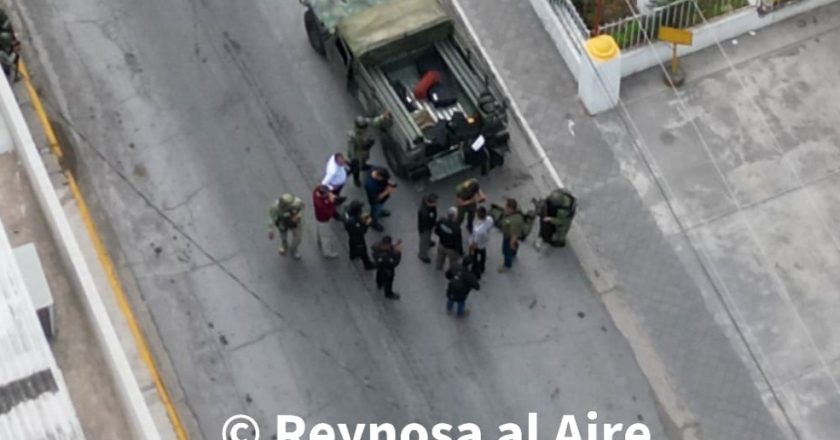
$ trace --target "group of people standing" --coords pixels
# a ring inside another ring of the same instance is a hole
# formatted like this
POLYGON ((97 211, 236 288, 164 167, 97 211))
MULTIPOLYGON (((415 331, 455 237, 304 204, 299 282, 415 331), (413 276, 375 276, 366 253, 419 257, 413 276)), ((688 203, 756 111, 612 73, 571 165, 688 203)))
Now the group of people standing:
MULTIPOLYGON (((373 246, 368 247, 366 236, 369 229, 384 231, 381 220, 391 214, 384 206, 398 186, 386 168, 367 164, 374 141, 368 132, 368 127, 378 127, 390 120, 390 115, 386 113, 373 118, 357 117, 349 137, 347 155, 335 152, 327 161, 325 176, 312 193, 312 204, 315 211, 317 243, 326 258, 336 258, 338 254, 328 229, 331 221, 336 220, 342 222, 348 238, 350 260, 361 260, 365 270, 376 270, 376 284, 388 299, 399 299, 400 295, 392 289, 396 270, 402 260, 402 242, 384 234, 373 246), (369 208, 360 200, 347 201, 340 193, 351 175, 355 186, 364 189, 369 208)), ((431 249, 436 246, 435 267, 442 271, 446 266, 447 290, 447 313, 455 312, 460 317, 467 315, 466 301, 470 291, 480 289, 479 282, 486 270, 487 249, 494 226, 502 231, 502 263, 498 269, 501 274, 512 267, 521 242, 528 234, 533 216, 522 212, 515 199, 507 199, 503 206, 484 206, 487 199, 477 179, 471 177, 457 185, 454 192, 454 205, 448 208, 443 216, 438 216, 439 195, 431 193, 424 195, 417 212, 417 228, 419 236, 418 257, 423 263, 432 264, 431 249), (466 221, 466 241, 462 232, 466 221)), ((290 254, 300 260, 304 202, 293 194, 284 194, 269 208, 270 226, 269 238, 273 239, 277 230, 280 240, 278 251, 280 255, 290 254)), ((555 246, 564 245, 573 212, 556 210, 557 193, 540 202, 535 201, 540 217, 540 237, 555 246), (555 232, 549 235, 544 234, 549 227, 555 232), (563 236, 557 241, 555 231, 563 236), (555 217, 547 217, 550 210, 555 217)), ((563 191, 570 199, 564 201, 574 203, 574 197, 563 191)))

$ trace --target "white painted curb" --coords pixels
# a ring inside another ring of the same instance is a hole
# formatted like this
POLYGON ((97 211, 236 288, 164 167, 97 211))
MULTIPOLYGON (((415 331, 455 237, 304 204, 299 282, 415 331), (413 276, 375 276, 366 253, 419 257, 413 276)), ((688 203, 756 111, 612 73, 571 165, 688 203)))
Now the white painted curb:
MULTIPOLYGON (((511 111, 517 123, 524 133, 527 141, 536 152, 541 162, 545 167, 554 185, 558 188, 565 188, 557 170, 551 162, 544 148, 527 122, 519 107, 513 99, 511 93, 492 60, 487 53, 465 13, 457 0, 450 0, 453 6, 474 45, 479 51, 482 58, 490 68, 492 74, 505 96, 509 98, 511 111)), ((583 232, 578 225, 578 222, 574 222, 568 236, 569 245, 574 251, 583 270, 597 294, 604 295, 615 288, 615 278, 613 273, 600 258, 583 232)), ((580 210, 576 216, 579 220, 583 217, 580 210)))
POLYGON ((4 75, 0 75, 0 113, 8 129, 19 159, 22 163, 61 255, 65 268, 73 281, 76 293, 80 294, 93 329, 112 375, 115 387, 123 404, 135 438, 139 440, 157 440, 161 438, 108 314, 96 285, 68 220, 56 194, 37 148, 12 90, 4 75))

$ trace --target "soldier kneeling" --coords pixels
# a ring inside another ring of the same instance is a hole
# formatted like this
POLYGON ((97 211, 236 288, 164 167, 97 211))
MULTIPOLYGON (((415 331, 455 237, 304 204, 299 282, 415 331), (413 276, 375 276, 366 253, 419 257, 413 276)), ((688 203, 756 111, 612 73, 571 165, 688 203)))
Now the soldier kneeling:
POLYGON ((577 208, 576 199, 571 193, 564 189, 556 189, 549 196, 541 200, 534 200, 536 211, 540 219, 539 238, 536 245, 540 249, 543 243, 547 243, 555 247, 564 247, 566 244, 566 238, 572 223, 577 208))

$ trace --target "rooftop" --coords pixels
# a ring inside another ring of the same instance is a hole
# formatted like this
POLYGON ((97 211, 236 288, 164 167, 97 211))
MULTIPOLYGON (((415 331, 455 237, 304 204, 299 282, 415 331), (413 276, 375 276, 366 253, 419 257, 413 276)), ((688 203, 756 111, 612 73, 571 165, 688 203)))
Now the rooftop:
MULTIPOLYGON (((28 439, 33 438, 75 439, 82 438, 125 438, 128 426, 103 356, 80 299, 75 293, 34 193, 9 139, 6 126, 0 118, 0 225, 0 293, 0 350, 4 354, 0 359, 0 438, 28 439), (53 309, 57 324, 55 337, 48 341, 39 323, 30 294, 23 289, 24 283, 14 249, 30 244, 34 247, 54 303, 53 309), (23 389, 30 394, 22 396, 23 389)), ((61 177, 57 164, 46 162, 53 179, 57 183, 61 177)))

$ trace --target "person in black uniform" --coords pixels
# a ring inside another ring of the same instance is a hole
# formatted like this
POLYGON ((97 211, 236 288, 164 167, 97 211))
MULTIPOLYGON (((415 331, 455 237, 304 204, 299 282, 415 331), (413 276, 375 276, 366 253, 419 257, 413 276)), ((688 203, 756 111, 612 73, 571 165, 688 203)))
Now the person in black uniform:
POLYGON ((439 239, 439 243, 436 261, 436 269, 442 270, 446 261, 449 260, 449 264, 448 268, 454 267, 463 256, 463 246, 460 225, 456 222, 457 212, 457 208, 450 207, 445 218, 439 220, 434 231, 439 239))
POLYGON ((345 230, 347 231, 349 240, 349 251, 350 259, 353 260, 357 258, 361 259, 366 270, 371 270, 376 268, 368 254, 365 236, 372 221, 371 216, 363 212, 363 202, 355 200, 349 204, 344 223, 345 230))
POLYGON ((395 275, 395 270, 401 260, 401 241, 394 243, 391 237, 386 234, 381 241, 372 247, 374 260, 377 269, 376 276, 377 289, 384 289, 384 293, 386 298, 394 300, 399 299, 400 295, 393 291, 393 283, 395 275))
POLYGON ((457 316, 462 317, 470 312, 466 308, 466 300, 471 290, 480 290, 480 285, 478 280, 471 270, 463 263, 468 263, 469 257, 466 257, 462 263, 451 268, 446 272, 446 276, 449 281, 446 294, 447 298, 447 313, 451 315, 453 306, 457 305, 457 316))
POLYGON ((437 222, 437 202, 438 196, 434 193, 425 195, 417 212, 417 224, 419 235, 419 247, 418 258, 425 263, 432 263, 429 254, 430 247, 435 246, 432 238, 432 234, 437 222))

